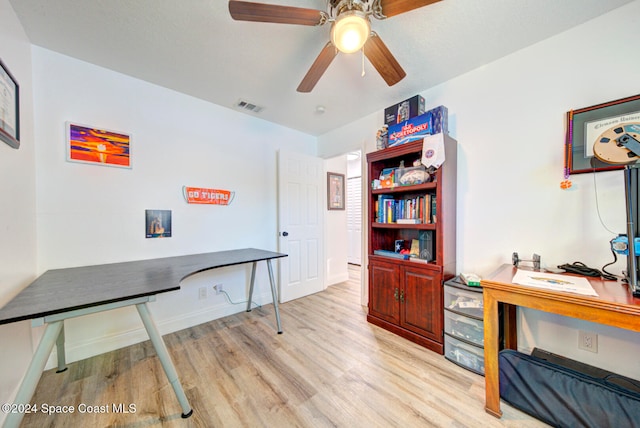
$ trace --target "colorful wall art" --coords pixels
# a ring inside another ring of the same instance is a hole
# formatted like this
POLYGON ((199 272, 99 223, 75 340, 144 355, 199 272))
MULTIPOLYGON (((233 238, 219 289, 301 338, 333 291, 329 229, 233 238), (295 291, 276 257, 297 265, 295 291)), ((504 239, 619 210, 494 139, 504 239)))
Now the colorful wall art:
POLYGON ((126 134, 72 123, 67 123, 67 161, 86 163, 125 168, 131 168, 131 136, 126 134))

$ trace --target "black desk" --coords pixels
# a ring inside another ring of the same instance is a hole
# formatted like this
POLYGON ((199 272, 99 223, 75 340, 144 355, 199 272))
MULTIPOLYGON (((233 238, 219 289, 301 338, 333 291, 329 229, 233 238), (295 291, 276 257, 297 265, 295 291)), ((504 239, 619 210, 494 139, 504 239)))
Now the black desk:
MULTIPOLYGON (((135 305, 152 342, 183 411, 182 417, 190 417, 192 411, 179 380, 171 358, 148 310, 146 303, 154 300, 157 294, 180 289, 180 281, 194 274, 217 268, 248 263, 253 263, 247 310, 249 312, 254 288, 257 261, 265 260, 267 264, 277 324, 278 334, 282 333, 278 304, 277 290, 270 260, 288 256, 285 254, 256 249, 236 250, 118 263, 46 271, 0 310, 0 324, 32 319, 32 326, 48 324, 16 396, 14 404, 27 404, 31 399, 54 344, 57 344, 58 362, 58 371, 65 371, 64 334, 64 319, 135 305)), ((8 413, 4 427, 18 426, 24 413, 8 413)))

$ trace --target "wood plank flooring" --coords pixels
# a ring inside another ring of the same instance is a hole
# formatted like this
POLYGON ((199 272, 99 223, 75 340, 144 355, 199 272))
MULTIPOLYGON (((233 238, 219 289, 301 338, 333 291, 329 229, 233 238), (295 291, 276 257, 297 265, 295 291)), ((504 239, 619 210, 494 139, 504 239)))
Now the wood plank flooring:
POLYGON ((41 413, 26 415, 22 427, 368 427, 543 427, 547 425, 503 404, 503 419, 497 419, 484 412, 484 378, 457 366, 443 357, 366 322, 366 309, 360 305, 360 279, 357 272, 349 281, 329 287, 326 291, 280 305, 284 334, 276 335, 272 304, 163 336, 195 414, 190 419, 181 419, 181 410, 149 341, 70 364, 68 370, 57 375, 53 369, 43 374, 31 403, 75 406, 75 413, 47 415, 41 413), (82 403, 105 413, 79 413, 82 403), (114 412, 118 407, 130 413, 114 412))

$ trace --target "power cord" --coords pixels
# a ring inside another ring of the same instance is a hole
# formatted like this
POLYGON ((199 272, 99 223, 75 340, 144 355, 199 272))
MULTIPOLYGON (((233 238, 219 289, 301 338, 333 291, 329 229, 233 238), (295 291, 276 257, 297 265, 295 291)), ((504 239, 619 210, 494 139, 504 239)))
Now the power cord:
POLYGON ((597 269, 588 267, 583 262, 576 261, 575 263, 569 264, 558 265, 558 268, 565 270, 566 272, 578 274, 583 276, 594 277, 601 277, 607 280, 617 280, 617 277, 605 271, 604 273, 597 269))
MULTIPOLYGON (((232 300, 229 295, 225 290, 220 290, 219 293, 223 294, 226 298, 226 299, 230 304, 235 305, 244 304, 248 302, 248 300, 241 301, 237 302, 232 301, 232 300)), ((257 308, 261 308, 262 306, 258 304, 257 304, 253 301, 250 303, 257 308)))
MULTIPOLYGON (((612 248, 611 252, 614 258, 615 259, 611 262, 606 264, 602 267, 602 272, 608 275, 613 278, 617 278, 616 276, 607 271, 606 270, 605 268, 616 263, 617 261, 617 257, 616 253, 612 248)), ((609 278, 604 278, 607 279, 609 278)))

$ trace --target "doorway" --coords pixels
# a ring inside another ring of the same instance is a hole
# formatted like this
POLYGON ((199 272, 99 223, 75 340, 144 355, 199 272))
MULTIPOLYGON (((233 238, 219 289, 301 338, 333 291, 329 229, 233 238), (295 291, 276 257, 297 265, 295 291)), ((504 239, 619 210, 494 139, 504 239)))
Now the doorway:
POLYGON ((347 223, 347 260, 349 265, 361 266, 362 262, 362 198, 362 176, 361 151, 355 151, 347 154, 347 189, 346 201, 347 223))
POLYGON ((337 156, 325 159, 325 170, 345 175, 345 208, 341 211, 327 211, 325 226, 326 277, 328 286, 350 280, 354 270, 360 270, 361 286, 360 301, 365 306, 368 298, 368 288, 364 286, 366 282, 366 273, 364 269, 366 261, 363 251, 366 246, 363 219, 366 214, 364 196, 366 185, 362 180, 366 170, 361 149, 345 152, 337 156))

